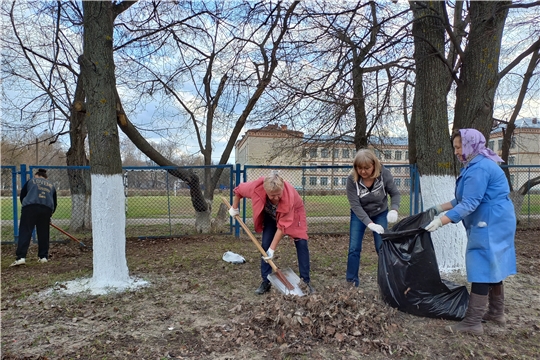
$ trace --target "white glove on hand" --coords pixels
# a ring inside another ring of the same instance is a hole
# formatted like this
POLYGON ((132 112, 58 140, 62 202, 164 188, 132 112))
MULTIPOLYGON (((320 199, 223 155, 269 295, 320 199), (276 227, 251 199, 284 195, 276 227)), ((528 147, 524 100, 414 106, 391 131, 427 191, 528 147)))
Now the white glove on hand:
POLYGON ((238 208, 235 209, 232 207, 229 208, 229 213, 231 217, 235 217, 235 216, 240 214, 238 208))
POLYGON ((374 223, 370 223, 368 226, 368 228, 374 232, 378 233, 379 234, 383 234, 384 232, 384 228, 380 225, 374 223))
POLYGON ((268 250, 266 252, 268 256, 263 256, 263 261, 264 259, 267 263, 267 261, 273 259, 274 252, 275 251, 270 248, 268 248, 268 250))
POLYGON ((438 215, 444 211, 441 205, 439 204, 437 205, 432 207, 428 209, 428 211, 432 209, 434 209, 436 213, 435 215, 438 215))
POLYGON ((388 223, 395 223, 397 221, 398 217, 398 212, 395 210, 390 210, 387 215, 387 219, 388 223))
POLYGON ((425 229, 426 230, 430 232, 432 232, 443 226, 442 222, 440 218, 436 218, 426 226, 425 229))

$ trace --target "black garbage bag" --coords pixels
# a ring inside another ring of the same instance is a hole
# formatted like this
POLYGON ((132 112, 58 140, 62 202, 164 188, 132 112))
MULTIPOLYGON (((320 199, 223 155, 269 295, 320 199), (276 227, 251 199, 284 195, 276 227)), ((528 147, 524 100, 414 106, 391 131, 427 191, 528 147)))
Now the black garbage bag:
POLYGON ((404 219, 392 227, 391 231, 382 235, 383 243, 379 254, 378 271, 378 283, 382 297, 389 305, 401 311, 419 316, 461 321, 464 317, 468 304, 469 295, 466 287, 441 279, 434 249, 430 234, 424 228, 434 217, 434 211, 430 210, 404 219))

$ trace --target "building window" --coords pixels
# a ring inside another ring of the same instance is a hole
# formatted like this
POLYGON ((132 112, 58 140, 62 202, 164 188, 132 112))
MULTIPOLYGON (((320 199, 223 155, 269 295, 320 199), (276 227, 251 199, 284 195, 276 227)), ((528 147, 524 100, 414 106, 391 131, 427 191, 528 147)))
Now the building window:
POLYGON ((410 178, 406 178, 405 180, 404 178, 404 186, 406 187, 410 187, 411 185, 411 180, 410 178))
POLYGON ((346 168, 342 168, 342 172, 348 172, 349 170, 349 169, 347 166, 346 168))
POLYGON ((317 171, 316 167, 317 165, 316 163, 312 163, 311 166, 310 172, 311 170, 311 172, 315 172, 317 171))
MULTIPOLYGON (((328 168, 321 168, 321 172, 328 172, 328 168)), ((322 166, 326 166, 329 164, 323 163, 319 164, 322 166)))
POLYGON ((511 140, 511 144, 510 148, 513 149, 516 147, 516 141, 515 136, 512 136, 511 140))
POLYGON ((401 184, 401 179, 399 178, 395 178, 394 181, 395 184, 398 188, 401 184))
POLYGON ((334 186, 338 186, 339 184, 339 178, 335 177, 333 179, 333 184, 334 186))
POLYGON ((402 158, 402 151, 395 151, 395 160, 401 160, 402 158))
POLYGON ((347 178, 343 177, 341 179, 341 185, 346 186, 347 182, 347 178))
POLYGON ((402 172, 402 168, 400 167, 396 167, 395 169, 395 173, 401 173, 402 172))
POLYGON ((515 175, 513 174, 510 175, 510 181, 513 188, 515 185, 515 175))
POLYGON ((302 186, 304 187, 306 184, 306 177, 302 177, 302 186))
POLYGON ((498 150, 502 150, 503 142, 502 138, 501 140, 500 138, 498 141, 498 150))
POLYGON ((385 150, 384 153, 384 159, 387 160, 391 159, 391 151, 389 150, 385 150))
POLYGON ((323 158, 327 158, 329 157, 329 153, 328 149, 324 148, 322 148, 321 151, 321 157, 323 158))
POLYGON ((350 156, 350 154, 349 149, 343 149, 342 152, 343 158, 349 158, 350 156))
POLYGON ((409 152, 407 151, 405 151, 405 160, 409 160, 409 152))
POLYGON ((310 177, 309 180, 309 185, 315 186, 316 184, 317 186, 317 177, 310 177))
POLYGON ((377 149, 375 149, 374 152, 377 158, 380 159, 381 159, 381 151, 377 149))
POLYGON ((307 149, 303 149, 302 152, 302 156, 303 158, 307 158, 308 156, 308 151, 307 149))
POLYGON ((317 156, 317 148, 311 148, 309 151, 310 158, 316 158, 317 156))
POLYGON ((490 140, 488 143, 488 148, 492 150, 494 150, 494 140, 490 140))
POLYGON ((339 149, 334 149, 333 152, 333 158, 337 159, 338 157, 339 159, 339 149))
POLYGON ((515 165, 515 156, 509 156, 508 161, 508 165, 515 165))
POLYGON ((323 186, 327 186, 328 184, 328 177, 321 177, 320 180, 320 185, 323 186))

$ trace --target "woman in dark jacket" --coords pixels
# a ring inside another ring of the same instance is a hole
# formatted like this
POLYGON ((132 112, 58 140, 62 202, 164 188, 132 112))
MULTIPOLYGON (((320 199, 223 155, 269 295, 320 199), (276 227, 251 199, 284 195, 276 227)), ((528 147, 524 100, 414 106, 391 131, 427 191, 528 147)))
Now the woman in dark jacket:
POLYGON ((384 168, 373 152, 368 149, 362 149, 357 152, 353 164, 353 169, 347 180, 347 195, 351 210, 350 227, 350 238, 346 276, 346 280, 359 287, 359 279, 358 275, 360 263, 360 256, 362 248, 362 242, 366 227, 373 231, 375 247, 378 254, 382 244, 381 235, 389 224, 397 221, 400 202, 400 194, 394 183, 393 177, 388 169, 384 168), (388 212, 388 193, 391 198, 391 210, 388 212))

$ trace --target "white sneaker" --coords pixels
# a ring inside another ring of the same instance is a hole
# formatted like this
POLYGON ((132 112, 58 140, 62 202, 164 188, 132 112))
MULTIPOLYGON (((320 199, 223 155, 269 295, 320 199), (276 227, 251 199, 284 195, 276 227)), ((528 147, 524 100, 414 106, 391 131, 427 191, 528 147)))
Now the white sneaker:
POLYGON ((25 259, 26 258, 19 258, 21 259, 17 260, 10 265, 10 267, 18 266, 20 265, 24 265, 26 264, 25 259))
POLYGON ((42 258, 38 259, 38 262, 41 263, 47 263, 48 261, 48 259, 46 258, 42 258))

